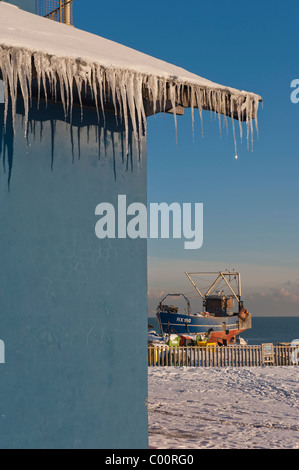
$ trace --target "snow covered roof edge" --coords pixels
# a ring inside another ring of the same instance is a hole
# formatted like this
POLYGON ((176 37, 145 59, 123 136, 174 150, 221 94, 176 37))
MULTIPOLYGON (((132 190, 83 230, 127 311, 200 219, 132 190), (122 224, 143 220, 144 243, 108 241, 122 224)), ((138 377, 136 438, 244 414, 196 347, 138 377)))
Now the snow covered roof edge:
MULTIPOLYGON (((47 83, 50 83, 51 90, 55 95, 58 83, 61 91, 60 95, 66 114, 71 113, 73 102, 73 87, 76 86, 81 103, 81 92, 84 85, 89 87, 97 110, 104 112, 106 94, 112 96, 115 112, 123 117, 127 130, 130 117, 137 145, 140 139, 142 129, 146 129, 146 115, 162 111, 172 111, 176 122, 176 114, 180 107, 191 107, 193 121, 194 117, 194 108, 198 108, 202 119, 202 110, 208 109, 239 120, 242 139, 242 121, 246 121, 247 129, 247 139, 253 139, 253 119, 257 120, 258 107, 261 97, 255 94, 219 85, 173 65, 108 40, 23 11, 12 5, 0 2, 0 73, 4 82, 5 93, 11 97, 14 120, 18 87, 23 97, 25 109, 25 128, 28 118, 29 104, 32 93, 32 80, 37 77, 38 87, 38 98, 42 89, 47 100, 47 83)), ((7 101, 6 99, 5 119, 7 115, 7 101)))

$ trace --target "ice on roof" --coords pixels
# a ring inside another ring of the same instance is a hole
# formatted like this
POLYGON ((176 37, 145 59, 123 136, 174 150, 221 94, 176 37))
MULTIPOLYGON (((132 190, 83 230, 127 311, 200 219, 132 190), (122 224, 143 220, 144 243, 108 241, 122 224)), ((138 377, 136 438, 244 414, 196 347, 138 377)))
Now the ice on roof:
MULTIPOLYGON (((202 110, 209 109, 236 119, 247 123, 247 138, 253 138, 253 121, 257 116, 258 105, 262 98, 255 94, 220 85, 198 76, 181 68, 93 34, 23 11, 12 5, 0 1, 0 76, 4 83, 5 93, 11 97, 13 114, 14 118, 18 88, 23 96, 25 108, 25 125, 28 119, 33 77, 38 79, 38 98, 41 90, 47 100, 47 82, 55 96, 58 83, 60 88, 60 97, 66 114, 71 113, 73 102, 73 86, 76 85, 81 103, 81 93, 84 86, 89 88, 95 105, 98 112, 104 112, 106 95, 111 96, 116 114, 121 115, 128 130, 128 120, 131 119, 135 139, 138 144, 142 130, 146 128, 146 115, 162 111, 173 112, 176 123, 176 113, 186 107, 190 107, 194 119, 194 108, 198 108, 201 117, 202 110)), ((5 119, 7 115, 7 101, 6 99, 5 119)), ((240 131, 242 137, 242 125, 240 131)))

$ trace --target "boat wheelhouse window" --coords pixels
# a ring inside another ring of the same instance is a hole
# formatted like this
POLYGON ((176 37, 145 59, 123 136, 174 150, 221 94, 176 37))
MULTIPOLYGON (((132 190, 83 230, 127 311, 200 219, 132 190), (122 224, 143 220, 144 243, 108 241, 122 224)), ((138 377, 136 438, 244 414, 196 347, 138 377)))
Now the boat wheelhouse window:
POLYGON ((4 84, 2 80, 0 80, 0 104, 3 104, 4 102, 4 84))

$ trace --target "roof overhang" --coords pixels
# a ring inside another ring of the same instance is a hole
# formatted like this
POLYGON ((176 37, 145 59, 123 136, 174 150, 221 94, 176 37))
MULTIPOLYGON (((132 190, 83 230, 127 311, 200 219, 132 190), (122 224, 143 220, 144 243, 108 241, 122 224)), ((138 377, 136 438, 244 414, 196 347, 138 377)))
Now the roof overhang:
POLYGON ((185 108, 192 108, 192 117, 194 108, 198 108, 201 114, 202 110, 207 110, 236 119, 240 122, 246 121, 249 131, 253 132, 252 120, 256 118, 261 97, 257 94, 243 91, 217 84, 187 71, 181 68, 106 39, 24 11, 12 5, 0 1, 0 74, 5 84, 5 92, 10 94, 14 109, 17 93, 23 96, 26 114, 28 115, 28 98, 34 94, 34 87, 39 98, 51 99, 48 92, 50 88, 56 100, 58 87, 60 92, 59 96, 67 113, 73 107, 75 94, 82 106, 81 92, 84 86, 88 91, 86 97, 98 110, 106 108, 108 95, 116 113, 123 115, 125 120, 131 118, 136 139, 139 128, 146 126, 146 116, 160 112, 169 112, 175 115, 183 114, 185 108))

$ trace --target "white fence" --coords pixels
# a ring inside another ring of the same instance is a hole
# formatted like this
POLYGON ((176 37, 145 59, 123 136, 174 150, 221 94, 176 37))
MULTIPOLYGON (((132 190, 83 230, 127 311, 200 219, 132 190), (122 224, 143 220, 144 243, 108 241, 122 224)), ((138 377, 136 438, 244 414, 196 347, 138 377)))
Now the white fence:
POLYGON ((148 366, 171 366, 210 367, 233 367, 256 366, 270 365, 277 366, 289 366, 298 364, 298 348, 289 346, 273 346, 273 356, 269 357, 265 357, 261 345, 257 346, 244 346, 234 345, 230 346, 192 347, 179 347, 157 346, 148 345, 148 366))

